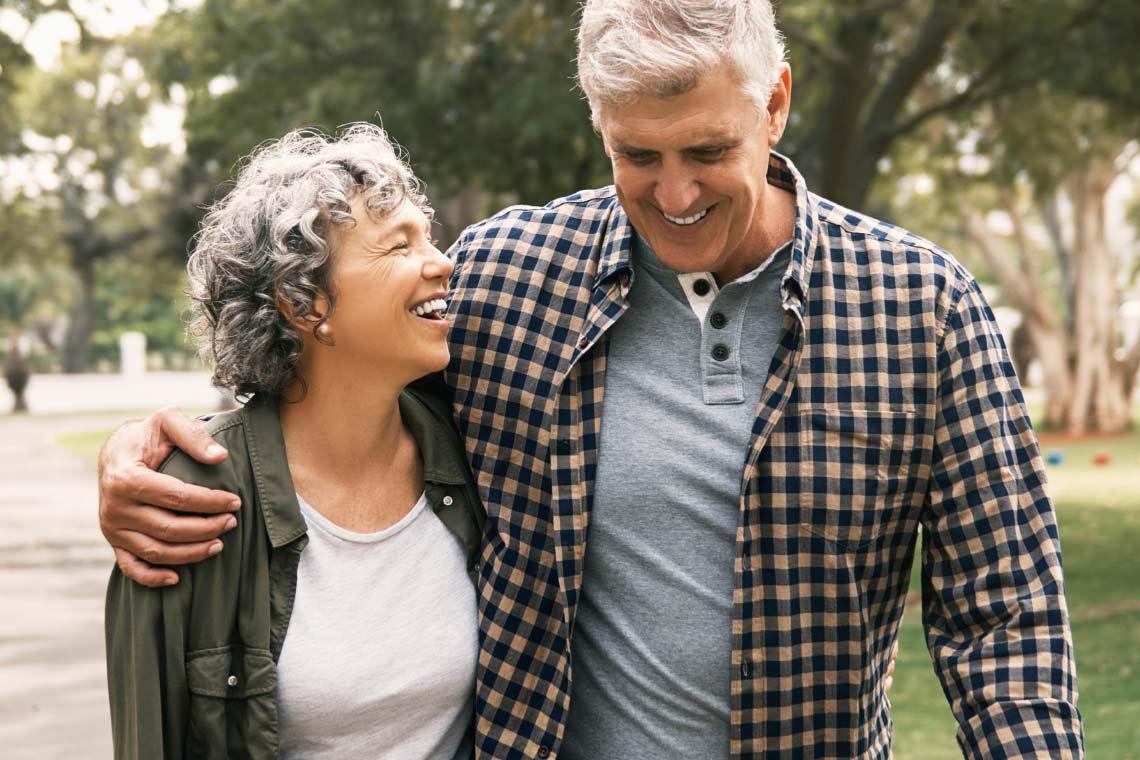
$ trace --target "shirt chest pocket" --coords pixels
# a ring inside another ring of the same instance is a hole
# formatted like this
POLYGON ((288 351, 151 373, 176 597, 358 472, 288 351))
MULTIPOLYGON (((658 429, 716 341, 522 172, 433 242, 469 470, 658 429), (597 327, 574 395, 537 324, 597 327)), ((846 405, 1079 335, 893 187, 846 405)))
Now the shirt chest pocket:
POLYGON ((915 473, 920 460, 918 419, 912 412, 884 407, 868 408, 811 408, 802 411, 798 445, 800 482, 799 509, 802 527, 844 551, 862 551, 890 533, 909 515, 914 492, 915 473))
POLYGON ((269 651, 231 645, 188 653, 186 661, 187 683, 190 694, 186 754, 187 758, 267 758, 276 756, 276 666, 269 651))

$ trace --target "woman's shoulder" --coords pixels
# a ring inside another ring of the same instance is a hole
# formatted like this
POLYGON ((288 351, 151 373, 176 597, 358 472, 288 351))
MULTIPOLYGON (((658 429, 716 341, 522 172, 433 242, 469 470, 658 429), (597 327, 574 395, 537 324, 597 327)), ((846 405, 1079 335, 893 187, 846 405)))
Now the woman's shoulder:
POLYGON ((245 414, 242 408, 216 414, 205 420, 206 428, 215 441, 227 450, 228 456, 223 462, 213 465, 199 463, 180 449, 175 449, 159 467, 159 472, 170 475, 186 482, 210 488, 233 491, 242 487, 248 482, 248 449, 245 432, 245 414))

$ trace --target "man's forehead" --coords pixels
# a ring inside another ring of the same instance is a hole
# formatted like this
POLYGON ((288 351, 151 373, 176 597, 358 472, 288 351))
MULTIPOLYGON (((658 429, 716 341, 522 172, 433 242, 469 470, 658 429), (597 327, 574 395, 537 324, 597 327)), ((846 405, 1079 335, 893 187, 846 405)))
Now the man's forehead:
POLYGON ((727 120, 720 116, 707 119, 687 119, 682 123, 676 123, 666 128, 659 128, 648 120, 632 120, 612 119, 603 124, 602 133, 608 145, 615 150, 646 149, 658 149, 665 147, 676 149, 720 145, 739 142, 745 138, 748 130, 739 121, 727 120))

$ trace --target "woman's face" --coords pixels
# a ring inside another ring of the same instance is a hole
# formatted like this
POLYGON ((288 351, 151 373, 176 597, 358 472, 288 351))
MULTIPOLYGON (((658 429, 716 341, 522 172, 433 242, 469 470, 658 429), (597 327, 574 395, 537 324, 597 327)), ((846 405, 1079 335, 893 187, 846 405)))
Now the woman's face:
POLYGON ((436 248, 432 240, 429 220, 417 206, 407 201, 386 216, 368 214, 362 193, 350 205, 356 224, 340 227, 333 240, 333 286, 336 300, 335 309, 327 322, 338 358, 384 371, 386 376, 406 383, 447 366, 450 359, 447 340, 448 323, 443 319, 444 301, 453 263, 436 248))

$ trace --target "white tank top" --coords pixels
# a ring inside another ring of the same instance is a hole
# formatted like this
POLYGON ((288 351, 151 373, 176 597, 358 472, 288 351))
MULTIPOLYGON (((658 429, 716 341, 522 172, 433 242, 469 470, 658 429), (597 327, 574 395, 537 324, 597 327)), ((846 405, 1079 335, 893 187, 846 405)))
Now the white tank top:
POLYGON ((278 665, 279 742, 282 758, 402 759, 468 757, 471 751, 469 727, 473 718, 475 669, 478 650, 475 590, 467 574, 464 548, 439 520, 422 494, 413 509, 396 524, 378 533, 358 534, 338 527, 298 497, 310 539, 300 558, 295 602, 278 665))

